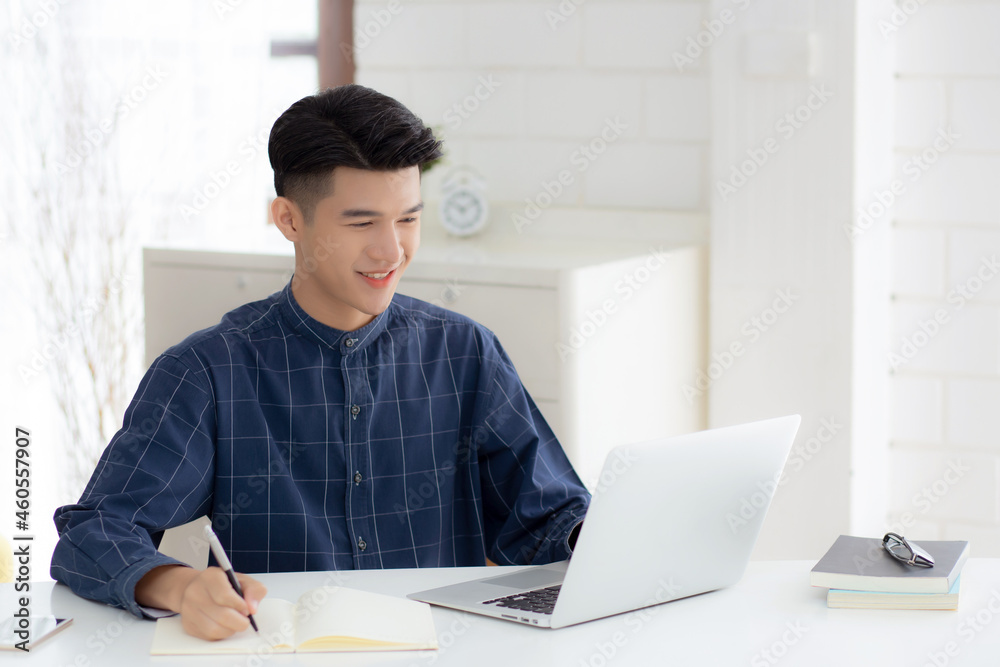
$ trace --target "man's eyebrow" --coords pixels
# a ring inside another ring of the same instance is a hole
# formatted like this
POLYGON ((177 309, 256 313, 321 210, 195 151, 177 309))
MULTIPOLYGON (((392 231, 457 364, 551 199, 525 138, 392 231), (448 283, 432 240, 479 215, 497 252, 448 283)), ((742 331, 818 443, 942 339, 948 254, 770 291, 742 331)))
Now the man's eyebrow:
MULTIPOLYGON (((362 217, 368 218, 371 217, 381 217, 383 214, 377 211, 365 209, 347 209, 341 212, 341 217, 357 218, 362 217)), ((424 203, 422 201, 417 204, 402 212, 402 215, 407 215, 421 211, 424 207, 424 203)))

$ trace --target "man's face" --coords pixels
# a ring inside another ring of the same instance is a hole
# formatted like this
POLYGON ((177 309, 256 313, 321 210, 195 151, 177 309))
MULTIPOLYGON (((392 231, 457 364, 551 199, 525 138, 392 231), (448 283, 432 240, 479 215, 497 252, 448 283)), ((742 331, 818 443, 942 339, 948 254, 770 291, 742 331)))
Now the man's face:
POLYGON ((286 236, 296 243, 296 269, 292 287, 295 298, 306 312, 323 323, 342 330, 354 330, 363 326, 387 308, 396 290, 398 282, 419 246, 421 201, 419 168, 415 166, 397 171, 372 171, 341 167, 334 169, 332 195, 317 202, 311 225, 297 224, 291 233, 282 226, 286 236))

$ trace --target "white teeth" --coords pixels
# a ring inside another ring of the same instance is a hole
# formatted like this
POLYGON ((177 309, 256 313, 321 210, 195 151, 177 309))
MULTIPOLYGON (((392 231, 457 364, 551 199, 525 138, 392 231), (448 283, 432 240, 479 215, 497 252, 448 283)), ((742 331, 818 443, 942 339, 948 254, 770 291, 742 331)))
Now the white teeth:
POLYGON ((363 275, 372 279, 379 280, 383 279, 392 272, 380 273, 363 273, 362 271, 362 275, 363 275))

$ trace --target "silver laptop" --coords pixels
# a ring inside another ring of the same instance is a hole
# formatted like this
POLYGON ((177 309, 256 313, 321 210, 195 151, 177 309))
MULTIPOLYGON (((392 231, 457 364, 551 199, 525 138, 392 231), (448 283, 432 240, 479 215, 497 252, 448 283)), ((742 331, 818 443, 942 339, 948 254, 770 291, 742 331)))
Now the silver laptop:
POLYGON ((559 628, 714 590, 737 583, 743 575, 800 422, 799 415, 790 416, 617 447, 607 457, 571 560, 409 594, 411 599, 540 627, 559 628))

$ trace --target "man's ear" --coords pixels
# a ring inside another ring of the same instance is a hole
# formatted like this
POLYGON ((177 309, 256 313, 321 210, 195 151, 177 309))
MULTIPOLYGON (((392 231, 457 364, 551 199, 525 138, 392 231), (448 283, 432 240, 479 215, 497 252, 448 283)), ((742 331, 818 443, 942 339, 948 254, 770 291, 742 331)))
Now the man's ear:
POLYGON ((276 226, 289 241, 296 242, 300 240, 302 230, 305 225, 304 218, 298 206, 291 200, 286 197, 279 196, 272 201, 270 206, 271 218, 276 226))

